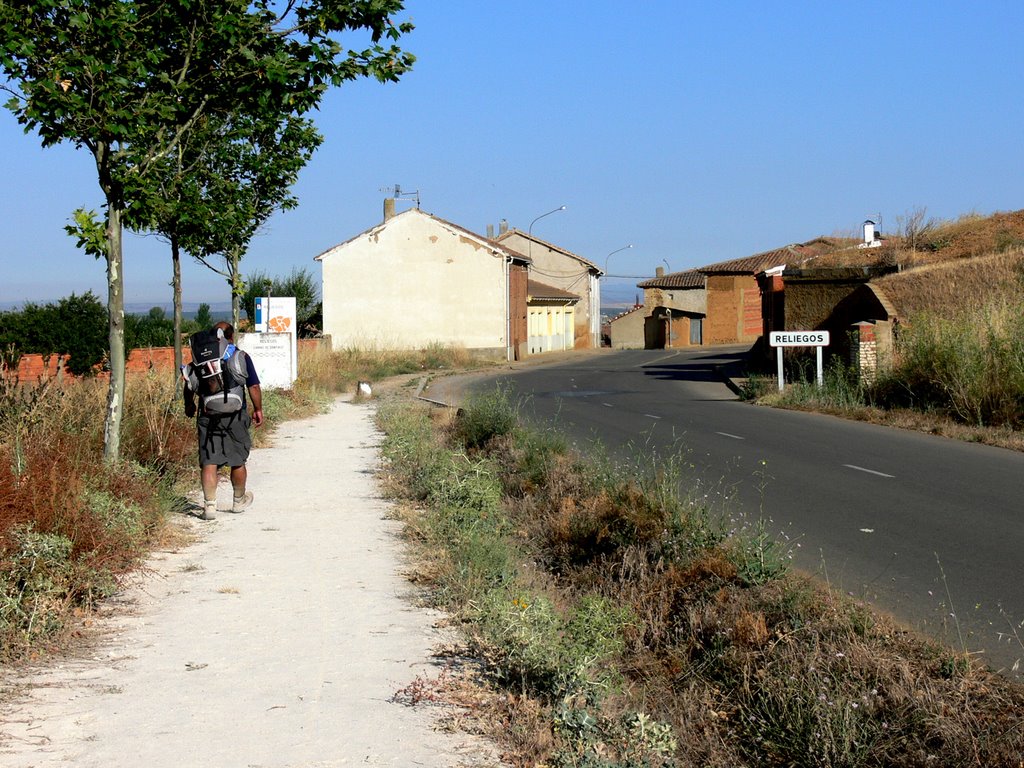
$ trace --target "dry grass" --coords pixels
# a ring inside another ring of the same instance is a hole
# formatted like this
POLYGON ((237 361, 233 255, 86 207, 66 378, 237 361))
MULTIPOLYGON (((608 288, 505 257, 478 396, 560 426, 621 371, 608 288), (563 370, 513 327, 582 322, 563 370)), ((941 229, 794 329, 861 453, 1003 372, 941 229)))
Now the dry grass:
POLYGON ((889 236, 882 248, 861 250, 862 254, 874 256, 875 263, 913 268, 944 262, 978 258, 993 254, 1017 251, 1024 247, 1024 210, 1001 212, 986 216, 970 213, 951 221, 922 220, 916 237, 909 232, 902 232, 889 236))
POLYGON ((92 379, 24 385, 8 374, 0 377, 0 569, 0 635, 3 641, 3 658, 11 659, 60 642, 75 615, 115 589, 119 579, 136 567, 151 546, 161 540, 169 486, 194 439, 189 423, 171 413, 173 386, 150 377, 130 377, 123 426, 122 463, 115 467, 102 464, 102 428, 106 407, 106 383, 92 379))
POLYGON ((843 418, 895 428, 925 433, 965 442, 975 443, 1024 452, 1024 431, 1006 426, 990 427, 965 424, 939 412, 924 412, 903 408, 888 409, 861 404, 851 407, 838 407, 824 406, 815 402, 799 402, 781 399, 776 391, 770 391, 775 382, 766 380, 769 384, 763 395, 757 397, 758 403, 767 406, 825 413, 843 418))
POLYGON ((461 347, 437 344, 418 350, 380 349, 345 349, 333 351, 324 346, 304 352, 299 361, 299 383, 303 386, 334 393, 351 391, 358 381, 378 382, 384 379, 404 374, 464 369, 485 364, 490 361, 479 357, 461 347))
POLYGON ((924 312, 940 312, 958 313, 964 310, 964 297, 974 297, 985 300, 1018 299, 1024 285, 1024 250, 1016 249, 1008 252, 991 254, 974 258, 942 261, 911 270, 884 276, 873 281, 899 310, 902 317, 909 318, 924 312))

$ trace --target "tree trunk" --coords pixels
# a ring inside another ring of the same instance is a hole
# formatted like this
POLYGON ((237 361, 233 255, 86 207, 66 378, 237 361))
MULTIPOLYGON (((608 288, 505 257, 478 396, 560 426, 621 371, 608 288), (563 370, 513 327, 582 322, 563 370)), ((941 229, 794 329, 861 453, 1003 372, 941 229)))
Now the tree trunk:
POLYGON ((182 320, 182 298, 180 252, 177 236, 172 236, 170 242, 171 246, 173 269, 173 324, 174 364, 175 390, 177 394, 181 389, 182 383, 180 372, 183 362, 182 336, 181 332, 182 320))
POLYGON ((125 395, 124 290, 121 212, 119 204, 108 196, 107 264, 109 365, 110 369, 107 410, 104 428, 104 461, 109 464, 116 463, 120 457, 120 433, 125 395))
POLYGON ((242 290, 241 281, 238 269, 240 261, 240 253, 236 250, 232 250, 228 258, 229 283, 231 287, 232 297, 232 324, 236 330, 239 328, 240 318, 240 305, 242 290))

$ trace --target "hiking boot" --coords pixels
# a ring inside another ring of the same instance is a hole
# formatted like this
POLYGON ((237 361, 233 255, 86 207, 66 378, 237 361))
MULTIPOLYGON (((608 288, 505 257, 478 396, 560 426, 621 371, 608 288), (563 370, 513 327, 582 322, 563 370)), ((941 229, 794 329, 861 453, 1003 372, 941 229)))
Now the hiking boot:
POLYGON ((212 520, 216 518, 217 514, 217 507, 215 499, 214 501, 205 501, 204 509, 200 519, 207 520, 212 520))
POLYGON ((234 513, 239 513, 251 505, 253 498, 253 493, 248 491, 240 497, 233 497, 233 505, 231 511, 234 513))

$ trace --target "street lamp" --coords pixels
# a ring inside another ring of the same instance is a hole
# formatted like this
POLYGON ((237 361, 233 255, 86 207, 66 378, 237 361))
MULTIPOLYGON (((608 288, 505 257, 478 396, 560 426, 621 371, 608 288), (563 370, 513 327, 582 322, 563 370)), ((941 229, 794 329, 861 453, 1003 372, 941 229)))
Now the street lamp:
POLYGON ((530 224, 528 230, 528 257, 532 258, 532 227, 537 221, 545 217, 561 211, 565 210, 567 206, 563 205, 562 206, 537 216, 530 224))
POLYGON ((629 244, 613 251, 606 256, 605 268, 604 270, 606 277, 608 272, 608 262, 611 256, 621 251, 633 248, 633 244, 629 244))

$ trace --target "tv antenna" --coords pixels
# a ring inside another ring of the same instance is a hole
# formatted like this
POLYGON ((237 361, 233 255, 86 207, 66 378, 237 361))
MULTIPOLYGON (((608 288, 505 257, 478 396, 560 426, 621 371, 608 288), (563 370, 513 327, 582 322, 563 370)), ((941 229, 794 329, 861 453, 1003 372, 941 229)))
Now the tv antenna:
MULTIPOLYGON (((394 184, 392 197, 396 200, 404 200, 414 202, 417 209, 420 209, 420 201, 419 190, 412 192, 403 192, 399 184, 394 184)), ((389 187, 383 187, 378 191, 387 193, 393 190, 389 187)))

